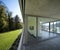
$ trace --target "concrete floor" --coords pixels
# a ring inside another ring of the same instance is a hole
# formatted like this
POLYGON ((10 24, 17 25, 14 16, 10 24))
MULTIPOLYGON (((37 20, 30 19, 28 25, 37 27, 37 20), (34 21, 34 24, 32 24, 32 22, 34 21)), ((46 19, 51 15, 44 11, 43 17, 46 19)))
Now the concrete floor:
POLYGON ((26 45, 23 46, 25 47, 25 50, 60 50, 60 35, 57 34, 54 34, 52 33, 50 34, 50 38, 49 35, 46 35, 49 34, 48 32, 45 32, 46 33, 41 35, 42 38, 35 39, 35 38, 31 37, 32 39, 31 41, 27 43, 26 45), (40 39, 43 39, 43 40, 40 40, 40 39), (51 36, 52 35, 52 36, 51 36), (48 37, 47 36, 48 36, 48 37), (46 38, 47 37, 47 38, 46 38))
POLYGON ((50 39, 50 38, 58 36, 58 35, 54 33, 50 33, 46 31, 40 31, 40 33, 38 33, 38 38, 41 40, 50 39))

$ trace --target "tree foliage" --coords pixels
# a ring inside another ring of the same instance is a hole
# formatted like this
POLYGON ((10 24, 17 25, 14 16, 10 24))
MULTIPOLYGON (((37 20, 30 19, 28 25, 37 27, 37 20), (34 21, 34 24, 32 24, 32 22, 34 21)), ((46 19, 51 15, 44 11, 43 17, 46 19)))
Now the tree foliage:
POLYGON ((0 31, 3 31, 1 30, 6 31, 3 29, 7 28, 8 24, 7 23, 6 11, 4 6, 0 5, 0 31))
POLYGON ((22 28, 21 23, 20 25, 20 20, 18 15, 16 15, 15 18, 15 27, 16 29, 21 28, 22 28))
POLYGON ((12 17, 12 12, 7 12, 5 6, 1 5, 0 6, 0 32, 2 32, 12 30, 22 28, 22 25, 21 27, 19 16, 17 15, 14 17, 12 17))

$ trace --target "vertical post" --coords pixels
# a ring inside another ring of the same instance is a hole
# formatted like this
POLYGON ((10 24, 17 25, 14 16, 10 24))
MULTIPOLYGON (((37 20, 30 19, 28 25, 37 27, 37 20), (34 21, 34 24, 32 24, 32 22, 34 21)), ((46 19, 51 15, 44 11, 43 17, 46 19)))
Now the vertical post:
POLYGON ((49 37, 50 35, 50 21, 49 23, 49 37))
POLYGON ((53 34, 54 32, 54 21, 53 23, 53 34))
POLYGON ((27 43, 27 38, 28 40, 27 34, 28 36, 27 32, 28 28, 27 30, 28 26, 27 28, 28 24, 27 26, 28 20, 28 18, 25 14, 25 2, 27 1, 23 0, 22 3, 22 12, 24 24, 24 28, 23 39, 23 44, 27 43))
POLYGON ((36 17, 36 36, 38 39, 38 17, 36 17))
POLYGON ((57 32, 57 21, 56 23, 56 34, 57 32))
POLYGON ((27 43, 28 39, 28 35, 27 30, 28 32, 28 26, 27 28, 28 24, 28 17, 26 16, 24 16, 24 39, 23 43, 27 43))

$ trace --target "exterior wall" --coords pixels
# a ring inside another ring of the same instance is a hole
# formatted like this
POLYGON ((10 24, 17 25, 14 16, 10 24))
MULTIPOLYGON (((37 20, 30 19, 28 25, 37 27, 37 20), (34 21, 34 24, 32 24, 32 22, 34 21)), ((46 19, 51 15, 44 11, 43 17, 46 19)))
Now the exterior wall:
POLYGON ((36 17, 28 17, 28 31, 35 36, 36 36, 36 17), (31 28, 32 28, 32 29, 31 30, 31 28))

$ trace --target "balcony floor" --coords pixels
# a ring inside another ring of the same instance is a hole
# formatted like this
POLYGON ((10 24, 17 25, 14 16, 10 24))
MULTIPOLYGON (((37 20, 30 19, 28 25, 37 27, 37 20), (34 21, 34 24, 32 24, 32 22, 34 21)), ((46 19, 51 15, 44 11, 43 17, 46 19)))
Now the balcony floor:
POLYGON ((40 41, 50 39, 58 36, 58 34, 54 33, 50 33, 46 31, 40 31, 40 33, 38 33, 38 39, 39 37, 40 41))
POLYGON ((38 39, 36 39, 31 36, 31 40, 26 44, 24 45, 25 49, 26 50, 60 50, 60 35, 51 33, 50 36, 48 34, 50 33, 46 32, 45 33, 41 35, 38 39), (52 35, 53 35, 53 36, 52 37, 52 35))

